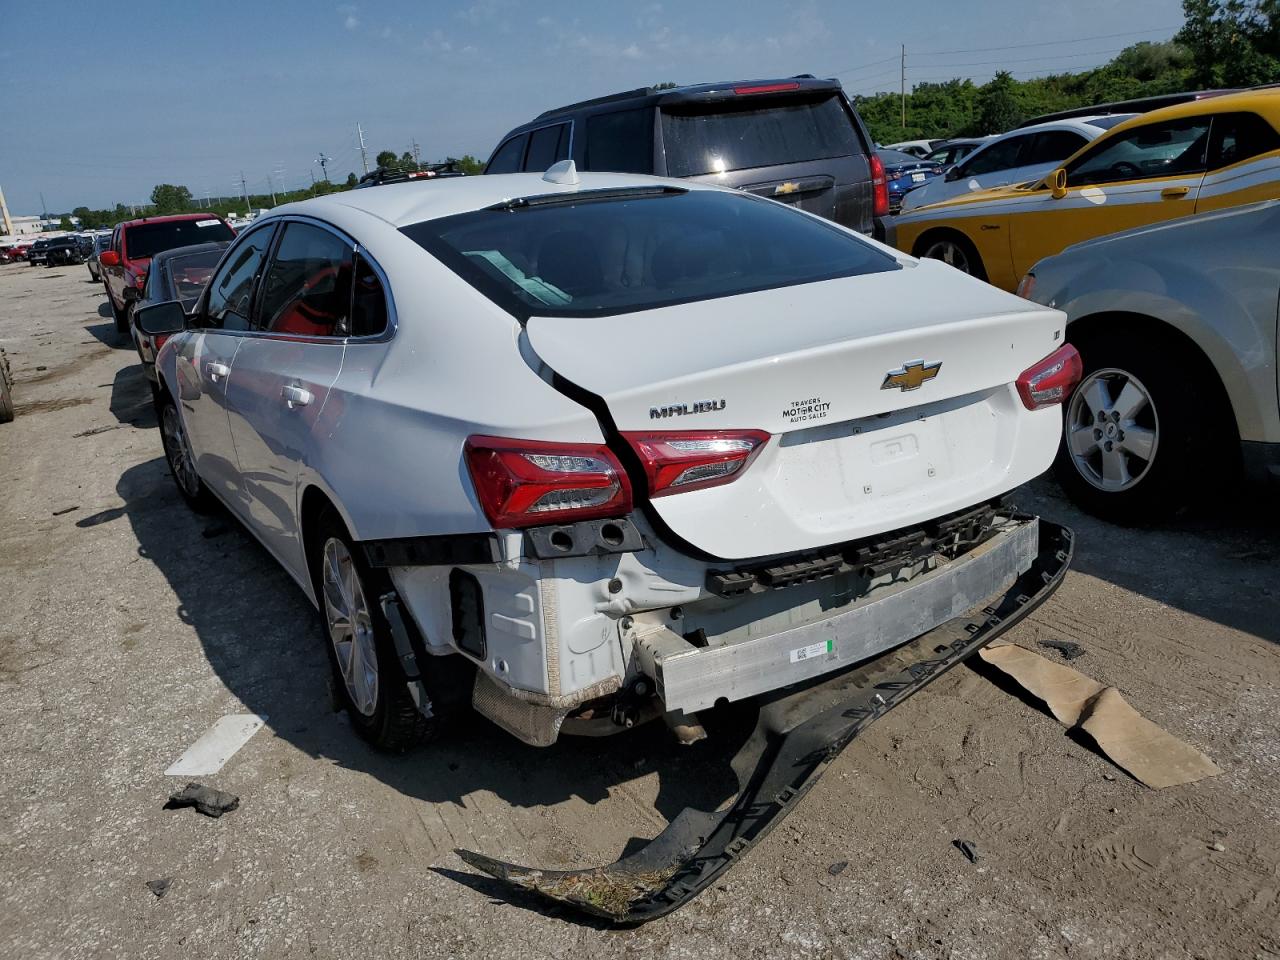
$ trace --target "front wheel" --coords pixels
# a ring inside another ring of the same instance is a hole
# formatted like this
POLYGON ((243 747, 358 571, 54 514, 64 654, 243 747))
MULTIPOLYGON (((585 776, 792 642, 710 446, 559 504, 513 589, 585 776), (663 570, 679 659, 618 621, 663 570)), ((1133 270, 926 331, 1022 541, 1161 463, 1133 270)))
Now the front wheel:
POLYGON ((214 498, 196 472, 195 457, 179 411, 171 398, 163 395, 157 402, 162 443, 167 463, 180 494, 194 512, 207 513, 214 507, 214 498))
POLYGON ((378 749, 400 753, 437 735, 441 717, 437 709, 430 718, 418 709, 410 693, 379 598, 393 588, 385 572, 369 567, 353 544, 341 520, 331 509, 319 521, 311 563, 330 659, 345 708, 357 733, 378 749))
POLYGON ((1199 496, 1227 479, 1229 452, 1236 433, 1234 423, 1218 423, 1211 386, 1205 379, 1211 373, 1137 334, 1122 331, 1093 337, 1077 345, 1084 365, 1082 380, 1064 406, 1064 431, 1055 469, 1067 495, 1086 511, 1118 524, 1135 525, 1168 519, 1180 513, 1199 496))

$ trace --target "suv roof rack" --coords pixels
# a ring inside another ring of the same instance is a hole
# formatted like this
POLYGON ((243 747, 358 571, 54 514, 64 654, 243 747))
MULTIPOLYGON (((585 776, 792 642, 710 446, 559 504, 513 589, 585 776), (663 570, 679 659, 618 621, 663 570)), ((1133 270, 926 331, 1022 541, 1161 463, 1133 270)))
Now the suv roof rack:
POLYGON ((356 188, 360 188, 444 177, 457 177, 467 175, 461 168, 458 160, 450 158, 443 163, 423 165, 419 170, 407 171, 384 167, 378 167, 362 176, 356 184, 356 188))

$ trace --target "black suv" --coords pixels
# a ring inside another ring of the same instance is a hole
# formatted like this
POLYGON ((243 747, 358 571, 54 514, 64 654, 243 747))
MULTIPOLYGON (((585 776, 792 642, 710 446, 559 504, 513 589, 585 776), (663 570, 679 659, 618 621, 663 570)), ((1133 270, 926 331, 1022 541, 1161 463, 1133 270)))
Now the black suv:
POLYGON ((682 178, 734 187, 791 204, 883 240, 889 203, 883 173, 866 128, 838 82, 804 75, 785 79, 702 84, 664 89, 642 88, 550 110, 507 134, 489 158, 485 174, 545 170, 556 162, 570 157, 580 170, 634 173, 682 178))
POLYGON ((45 262, 48 267, 73 264, 79 264, 85 262, 93 252, 93 238, 78 236, 66 236, 51 240, 45 251, 45 262))

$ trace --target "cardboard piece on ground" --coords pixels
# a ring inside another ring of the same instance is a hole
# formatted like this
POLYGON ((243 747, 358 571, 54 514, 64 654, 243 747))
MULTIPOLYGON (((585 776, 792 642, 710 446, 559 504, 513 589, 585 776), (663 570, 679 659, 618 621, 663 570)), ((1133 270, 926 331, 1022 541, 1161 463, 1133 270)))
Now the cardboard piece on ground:
POLYGON ((1050 661, 1027 649, 1007 643, 984 647, 979 653, 983 659, 1011 677, 1028 692, 1045 702, 1055 717, 1068 728, 1079 727, 1091 736, 1108 758, 1147 786, 1157 789, 1194 782, 1221 773, 1216 764, 1196 748, 1176 738, 1135 711, 1114 687, 1106 687, 1068 666, 1050 661))

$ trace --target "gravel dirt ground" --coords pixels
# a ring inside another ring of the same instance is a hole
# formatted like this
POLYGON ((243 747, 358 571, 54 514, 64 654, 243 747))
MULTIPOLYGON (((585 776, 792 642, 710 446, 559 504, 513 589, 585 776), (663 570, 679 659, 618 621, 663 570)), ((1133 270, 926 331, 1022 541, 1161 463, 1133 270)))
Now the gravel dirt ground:
POLYGON ((505 902, 452 853, 457 846, 542 866, 592 865, 613 859, 636 837, 651 837, 688 801, 717 802, 729 787, 723 744, 679 750, 660 729, 533 750, 477 719, 432 749, 394 758, 370 752, 333 709, 317 618, 295 586, 249 535, 224 516, 194 517, 171 487, 138 357, 117 340, 102 294, 84 267, 54 269, 0 266, 0 343, 12 353, 19 416, 0 433, 0 957, 483 957, 1234 958, 1280 957, 1280 530, 1276 491, 1235 491, 1198 516, 1156 531, 1123 531, 1077 514, 1048 479, 1021 492, 1022 505, 1076 528, 1078 560, 1060 592, 1008 638, 1054 657, 1037 639, 1074 639, 1088 651, 1074 666, 1121 691, 1139 711, 1216 759, 1222 776, 1162 792, 1146 789, 975 665, 960 667, 882 720, 846 751, 793 815, 714 888, 673 915, 634 930, 608 930, 530 901, 505 902), (163 771, 222 715, 265 713, 267 723, 208 784, 240 795, 241 807, 217 821, 162 805, 183 783, 163 771), (976 844, 976 865, 951 845, 958 838, 976 844), (146 882, 173 878, 161 899, 146 882))

